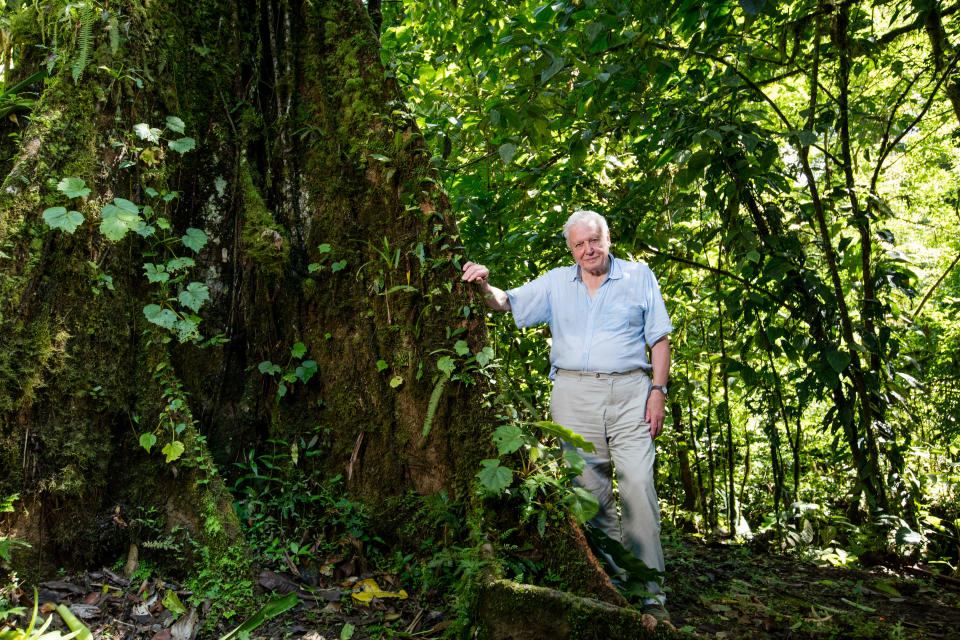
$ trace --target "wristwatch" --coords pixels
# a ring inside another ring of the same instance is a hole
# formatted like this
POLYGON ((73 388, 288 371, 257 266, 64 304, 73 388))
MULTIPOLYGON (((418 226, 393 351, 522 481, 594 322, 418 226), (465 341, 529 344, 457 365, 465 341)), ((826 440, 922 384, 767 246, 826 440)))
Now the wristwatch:
POLYGON ((669 396, 668 395, 668 390, 667 386, 663 385, 652 385, 650 390, 658 390, 662 392, 665 397, 669 396))

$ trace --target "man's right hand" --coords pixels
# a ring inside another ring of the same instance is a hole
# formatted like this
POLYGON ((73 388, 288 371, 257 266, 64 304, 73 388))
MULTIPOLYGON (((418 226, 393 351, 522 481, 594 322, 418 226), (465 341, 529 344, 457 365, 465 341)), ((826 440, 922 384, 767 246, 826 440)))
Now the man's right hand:
POLYGON ((489 277, 489 269, 483 265, 468 261, 463 266, 463 273, 461 277, 463 281, 475 283, 479 284, 483 289, 489 277))
POLYGON ((477 284, 483 296, 484 302, 490 309, 498 311, 506 311, 511 309, 509 299, 506 293, 502 290, 489 284, 488 280, 489 276, 489 269, 481 264, 471 262, 467 261, 463 266, 463 272, 461 276, 461 280, 468 282, 477 284))

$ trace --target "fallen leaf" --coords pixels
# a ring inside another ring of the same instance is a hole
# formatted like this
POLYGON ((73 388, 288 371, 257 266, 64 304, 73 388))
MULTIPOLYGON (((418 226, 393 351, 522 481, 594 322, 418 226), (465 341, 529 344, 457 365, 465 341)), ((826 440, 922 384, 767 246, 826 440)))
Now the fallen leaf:
POLYGON ((405 599, 409 596, 403 588, 397 592, 382 591, 376 581, 372 578, 368 578, 357 583, 351 595, 355 599, 361 602, 367 603, 371 602, 375 598, 394 598, 405 599))
POLYGON ((156 633, 152 636, 151 640, 171 640, 172 637, 169 629, 162 629, 156 633))
POLYGON ((197 612, 196 608, 191 608, 189 614, 177 620, 170 629, 170 640, 192 640, 196 634, 197 618, 197 612))
POLYGON ((84 589, 71 583, 59 581, 49 581, 38 584, 39 587, 56 591, 66 591, 77 595, 81 595, 84 593, 84 589))
POLYGON ((96 606, 84 604, 72 604, 69 608, 72 613, 81 619, 90 619, 99 617, 101 613, 98 607, 96 606))
POLYGON ((289 593, 298 589, 297 583, 287 577, 272 571, 264 570, 259 575, 259 584, 266 589, 281 594, 289 593))

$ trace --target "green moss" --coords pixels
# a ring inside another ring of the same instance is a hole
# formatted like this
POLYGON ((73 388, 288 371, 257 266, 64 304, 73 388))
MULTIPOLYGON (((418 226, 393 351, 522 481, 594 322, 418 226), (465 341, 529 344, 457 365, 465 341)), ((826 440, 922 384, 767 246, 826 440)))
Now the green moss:
POLYGON ((240 170, 240 186, 243 202, 243 223, 242 232, 243 244, 246 256, 256 263, 263 272, 279 279, 283 274, 289 250, 284 228, 278 223, 266 205, 253 181, 252 173, 248 163, 243 160, 240 170))

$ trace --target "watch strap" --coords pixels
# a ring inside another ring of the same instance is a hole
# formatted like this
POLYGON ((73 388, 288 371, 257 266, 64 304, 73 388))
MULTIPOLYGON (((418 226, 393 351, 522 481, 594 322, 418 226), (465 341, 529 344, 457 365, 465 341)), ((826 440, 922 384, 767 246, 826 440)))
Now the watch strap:
POLYGON ((668 394, 668 388, 664 385, 652 385, 650 390, 657 390, 661 391, 666 397, 668 394))

